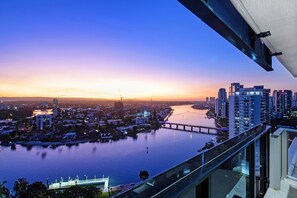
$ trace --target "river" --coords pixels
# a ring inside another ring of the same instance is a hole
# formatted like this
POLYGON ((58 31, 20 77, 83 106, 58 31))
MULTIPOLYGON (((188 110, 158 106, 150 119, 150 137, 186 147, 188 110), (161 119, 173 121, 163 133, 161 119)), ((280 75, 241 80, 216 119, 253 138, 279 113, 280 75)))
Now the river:
MULTIPOLYGON (((155 132, 139 133, 136 138, 127 137, 118 141, 111 141, 104 143, 84 143, 74 146, 60 146, 54 149, 35 146, 30 149, 19 145, 16 146, 16 150, 11 150, 10 147, 0 147, 0 181, 7 181, 6 187, 12 188, 14 181, 22 177, 26 178, 29 182, 40 181, 46 183, 47 177, 50 183, 62 177, 66 179, 69 177, 74 178, 78 176, 82 179, 86 174, 88 178, 96 176, 96 177, 109 176, 111 186, 116 185, 130 183, 139 181, 139 171, 143 170, 147 170, 150 176, 155 175, 196 155, 198 149, 202 148, 206 142, 211 140, 214 136, 161 128, 155 132)), ((190 105, 173 106, 174 111, 168 121, 172 122, 201 125, 204 126, 214 126, 214 120, 205 118, 206 110, 200 110, 192 109, 190 105)))

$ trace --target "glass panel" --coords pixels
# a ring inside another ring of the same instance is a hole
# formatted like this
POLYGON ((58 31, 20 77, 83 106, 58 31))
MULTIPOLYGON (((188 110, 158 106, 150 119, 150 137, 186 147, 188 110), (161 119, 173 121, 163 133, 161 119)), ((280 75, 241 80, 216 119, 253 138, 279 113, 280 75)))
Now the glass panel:
POLYGON ((146 180, 140 185, 135 187, 123 194, 115 197, 150 197, 157 193, 162 191, 165 188, 171 185, 202 165, 202 154, 188 160, 183 163, 176 166, 150 179, 146 180))
POLYGON ((297 179, 297 133, 292 132, 288 132, 288 173, 287 173, 288 175, 297 179))
POLYGON ((210 179, 210 197, 216 198, 237 197, 249 197, 249 170, 248 149, 244 149, 223 164, 211 174, 210 179))
POLYGON ((255 140, 255 179, 256 179, 255 183, 256 195, 259 195, 260 193, 260 187, 261 189, 260 183, 261 179, 260 181, 261 176, 260 172, 261 168, 260 153, 260 140, 259 138, 256 142, 255 140))
MULTIPOLYGON (((264 123, 250 130, 224 142, 217 146, 205 152, 154 177, 144 182, 125 192, 116 195, 115 197, 149 197, 153 196, 158 197, 175 197, 178 193, 183 192, 185 188, 194 184, 197 185, 207 176, 218 167, 218 170, 227 170, 238 176, 240 180, 239 185, 248 184, 249 182, 248 178, 249 172, 249 161, 246 156, 249 156, 248 149, 241 150, 253 142, 255 137, 267 132, 266 123, 264 123), (235 153, 236 157, 232 157, 235 153), (222 163, 226 160, 228 162, 222 163)), ((229 182, 227 177, 226 179, 225 184, 229 182)), ((242 189, 246 190, 247 188, 239 186, 242 189)), ((248 193, 244 192, 244 194, 248 196, 248 193)), ((230 193, 233 189, 229 189, 230 193)))

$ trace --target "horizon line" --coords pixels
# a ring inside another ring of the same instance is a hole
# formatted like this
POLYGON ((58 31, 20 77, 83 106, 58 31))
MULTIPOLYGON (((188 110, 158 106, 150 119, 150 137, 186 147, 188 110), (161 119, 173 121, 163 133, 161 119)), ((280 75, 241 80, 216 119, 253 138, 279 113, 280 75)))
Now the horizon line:
MULTIPOLYGON (((19 101, 24 100, 30 101, 30 99, 33 100, 39 100, 37 99, 44 100, 51 100, 55 98, 65 100, 93 100, 108 101, 112 102, 113 101, 118 101, 121 99, 105 98, 86 97, 60 97, 42 96, 2 96, 4 97, 0 97, 0 100, 6 100, 4 99, 11 100, 15 100, 19 101)), ((200 102, 205 101, 205 97, 204 99, 196 99, 198 100, 192 99, 155 99, 155 100, 139 98, 127 98, 122 100, 126 101, 130 101, 128 102, 134 101, 151 102, 149 101, 156 102, 200 102)))

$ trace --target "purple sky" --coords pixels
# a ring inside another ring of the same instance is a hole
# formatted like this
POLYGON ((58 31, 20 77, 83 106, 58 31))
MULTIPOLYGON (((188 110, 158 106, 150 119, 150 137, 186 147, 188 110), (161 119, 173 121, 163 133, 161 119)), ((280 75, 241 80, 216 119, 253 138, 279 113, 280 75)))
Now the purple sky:
POLYGON ((7 96, 29 96, 74 97, 117 98, 121 96, 125 98, 154 99, 171 99, 194 100, 201 99, 207 96, 216 96, 218 89, 222 87, 227 88, 233 82, 239 82, 247 87, 261 84, 270 89, 291 89, 296 92, 296 79, 274 58, 273 65, 274 71, 267 72, 243 54, 232 45, 206 25, 177 1, 160 1, 156 0, 146 1, 131 0, 127 1, 113 0, 108 1, 58 0, 13 0, 0 2, 0 93, 0 97, 7 96))

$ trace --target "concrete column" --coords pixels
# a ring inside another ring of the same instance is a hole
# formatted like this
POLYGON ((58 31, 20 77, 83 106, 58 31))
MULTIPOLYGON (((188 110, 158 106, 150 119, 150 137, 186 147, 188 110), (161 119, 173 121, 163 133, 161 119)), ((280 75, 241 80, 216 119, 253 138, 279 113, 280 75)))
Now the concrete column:
POLYGON ((282 153, 281 149, 282 147, 281 142, 282 144, 281 135, 275 135, 271 134, 270 137, 270 157, 269 161, 270 167, 269 172, 270 182, 269 186, 274 189, 277 190, 281 189, 280 188, 281 175, 282 173, 281 167, 282 163, 281 161, 282 157, 281 158, 282 153))
POLYGON ((287 131, 286 131, 281 134, 281 152, 282 150, 281 157, 281 177, 282 179, 286 177, 288 172, 288 136, 287 131))
POLYGON ((108 187, 109 179, 106 179, 104 183, 104 187, 103 191, 106 192, 108 192, 108 187))

